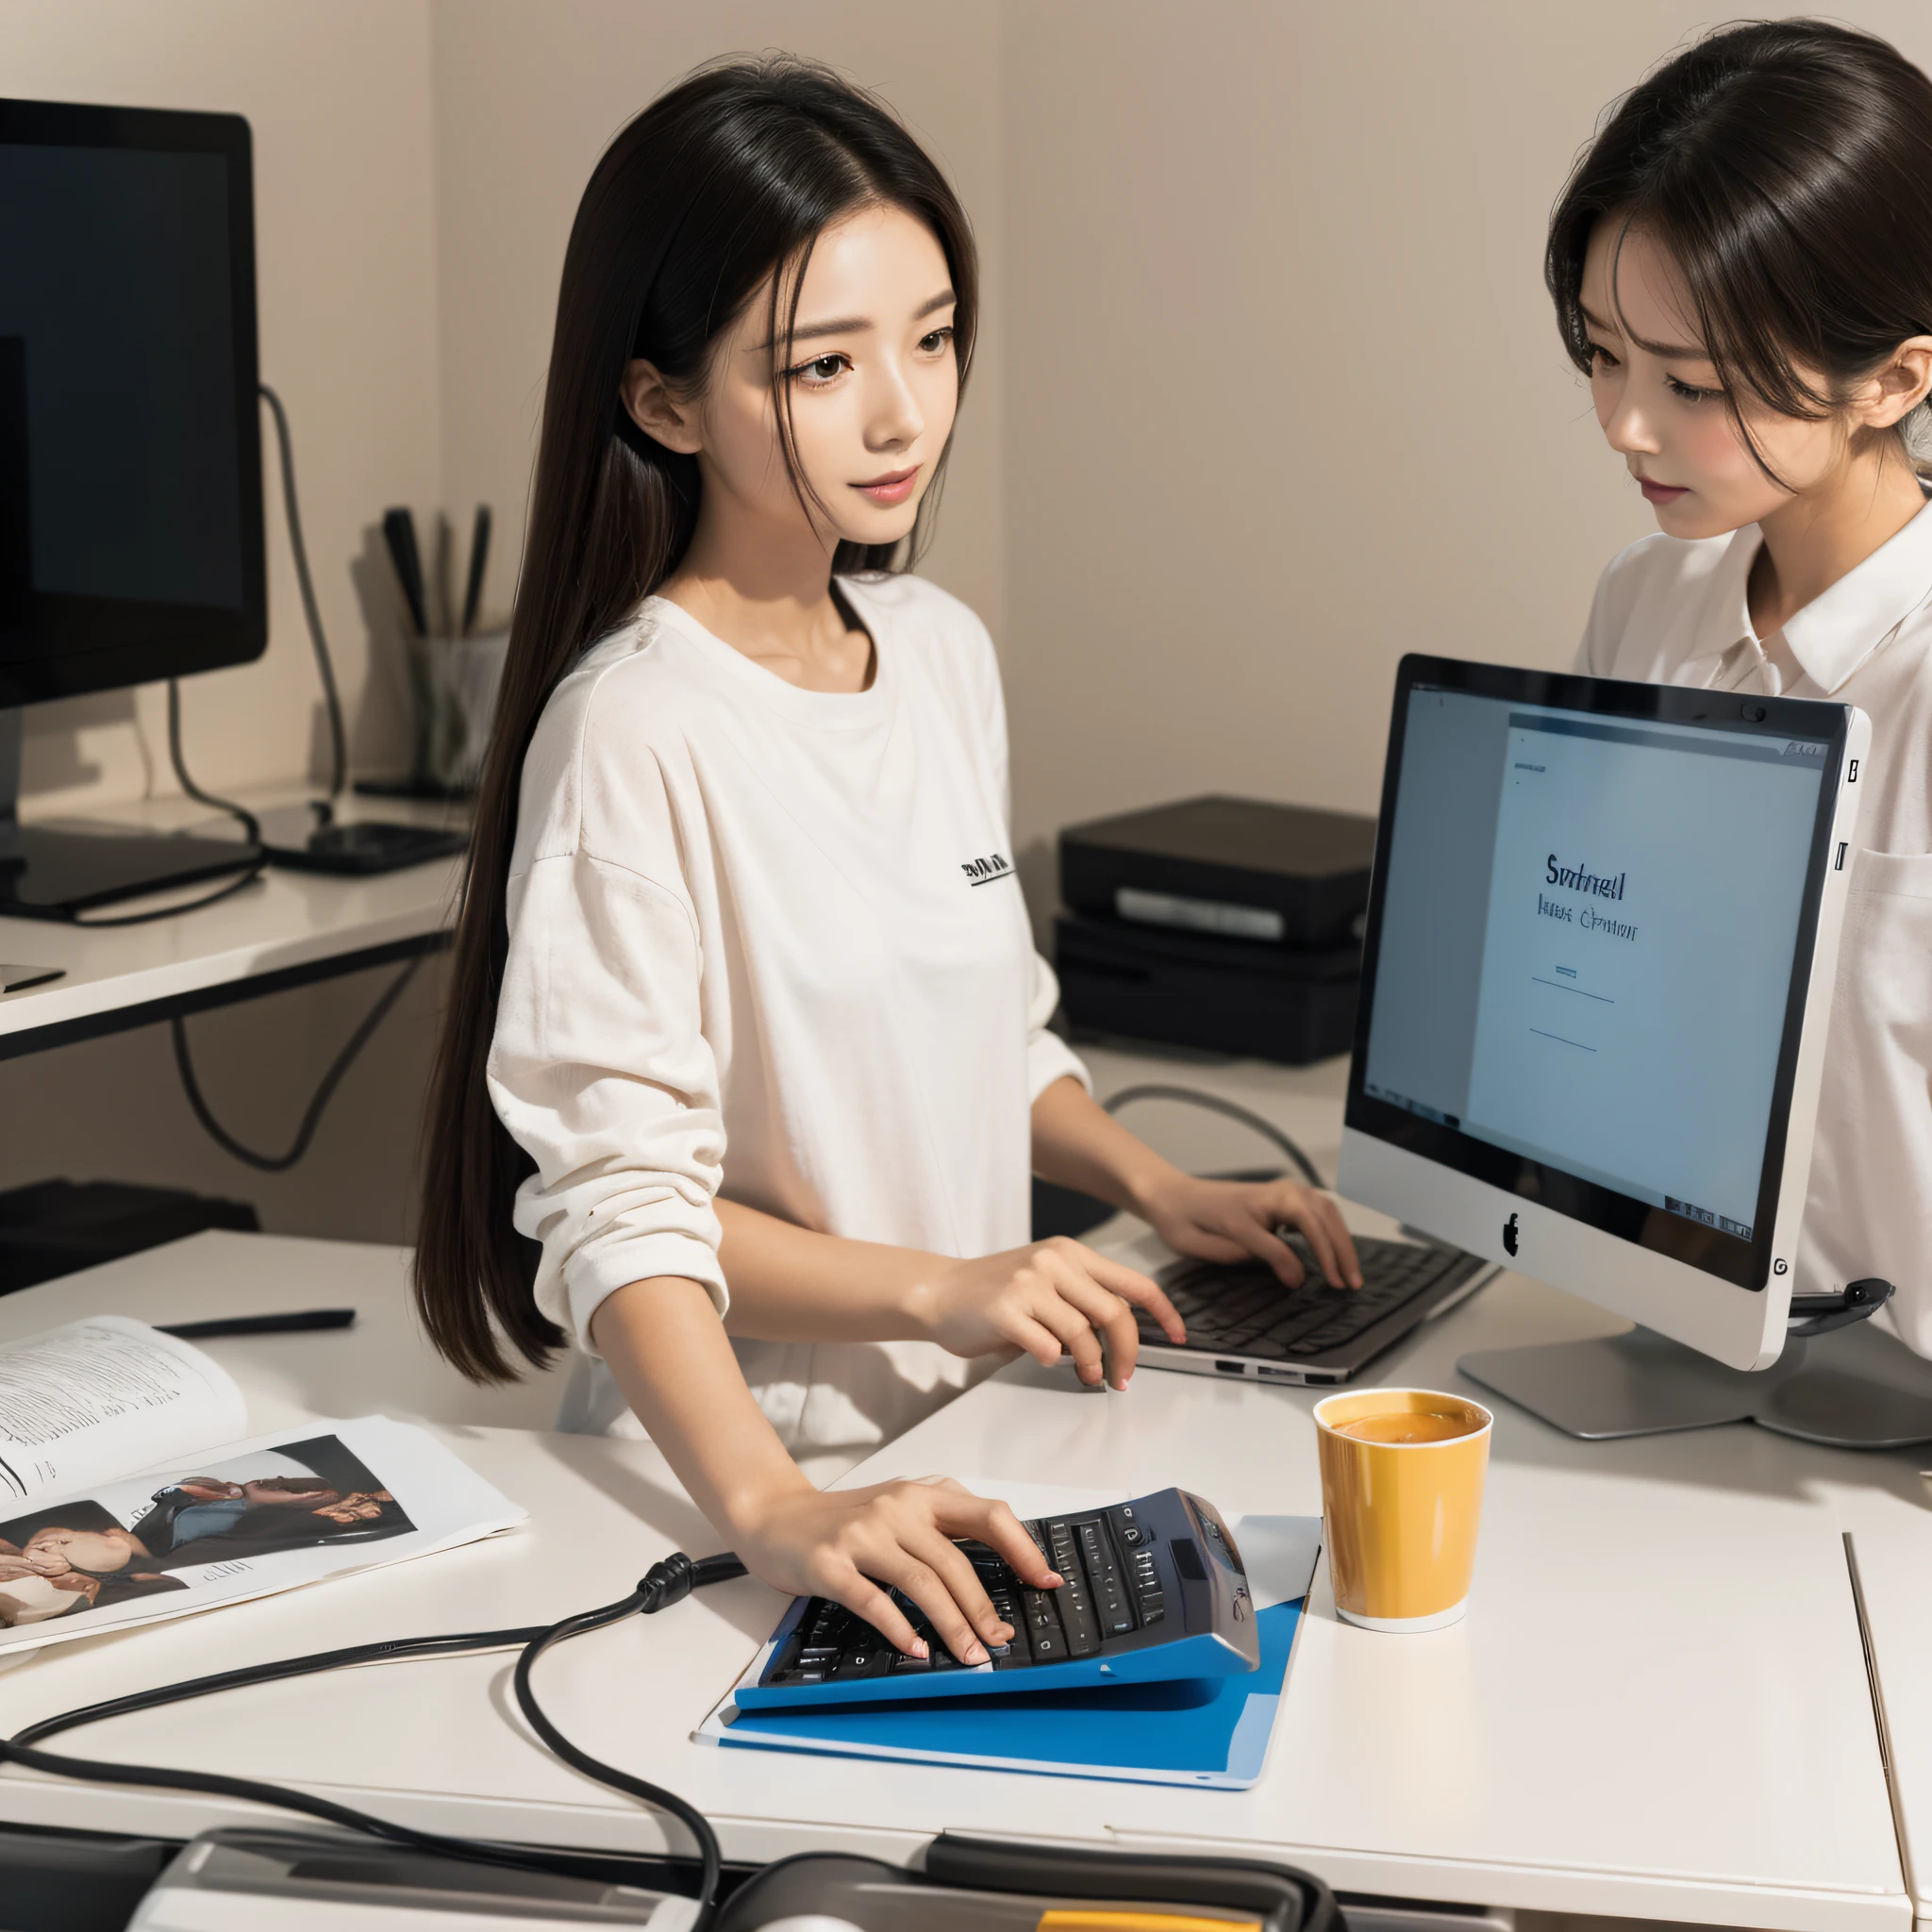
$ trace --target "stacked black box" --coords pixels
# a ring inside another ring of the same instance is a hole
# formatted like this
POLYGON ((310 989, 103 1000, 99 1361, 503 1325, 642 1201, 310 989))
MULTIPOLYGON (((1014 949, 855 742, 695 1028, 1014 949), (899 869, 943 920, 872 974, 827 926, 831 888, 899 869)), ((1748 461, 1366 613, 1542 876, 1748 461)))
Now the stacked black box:
POLYGON ((1067 829, 1059 841, 1061 898, 1069 909, 1057 920, 1057 963, 1065 1012, 1076 1034, 1105 1034, 1305 1064, 1350 1049, 1375 831, 1374 818, 1211 794, 1067 829))

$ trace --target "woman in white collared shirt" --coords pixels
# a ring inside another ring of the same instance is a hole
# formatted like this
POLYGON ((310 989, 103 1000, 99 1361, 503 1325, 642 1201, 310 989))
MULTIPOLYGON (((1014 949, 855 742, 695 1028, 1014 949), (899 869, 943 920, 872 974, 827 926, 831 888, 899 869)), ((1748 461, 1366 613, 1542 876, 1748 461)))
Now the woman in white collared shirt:
POLYGON ((1718 32, 1662 67, 1626 96, 1578 165, 1552 218, 1545 272, 1572 357, 1589 375, 1600 424, 1655 510, 1662 532, 1629 546, 1604 572, 1583 640, 1578 668, 1597 675, 1829 700, 1865 709, 1874 726, 1798 1272, 1803 1290, 1819 1293, 1876 1274, 1899 1290, 1882 1320, 1921 1355, 1932 1356, 1932 516, 1908 441, 1923 434, 1932 382, 1932 81, 1878 38, 1814 22, 1790 20, 1718 32))

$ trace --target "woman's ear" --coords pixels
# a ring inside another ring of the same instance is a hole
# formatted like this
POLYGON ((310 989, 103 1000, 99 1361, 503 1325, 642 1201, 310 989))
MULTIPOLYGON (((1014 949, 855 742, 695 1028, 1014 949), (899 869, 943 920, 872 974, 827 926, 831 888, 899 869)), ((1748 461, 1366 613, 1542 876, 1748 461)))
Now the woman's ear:
POLYGON ((694 456, 703 448, 694 409, 679 402, 658 370, 646 358, 634 358, 627 363, 620 386, 620 394, 628 415, 648 437, 676 453, 694 456))
POLYGON ((1932 336, 1916 336, 1904 341, 1862 387, 1855 406, 1865 427, 1891 428, 1932 392, 1932 336))

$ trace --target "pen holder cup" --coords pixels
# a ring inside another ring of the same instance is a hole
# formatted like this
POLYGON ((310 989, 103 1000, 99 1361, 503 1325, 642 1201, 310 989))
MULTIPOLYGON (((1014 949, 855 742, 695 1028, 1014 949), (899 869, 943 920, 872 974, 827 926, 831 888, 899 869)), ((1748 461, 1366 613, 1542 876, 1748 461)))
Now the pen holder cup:
POLYGON ((509 637, 506 628, 458 637, 421 636, 410 639, 409 666, 415 710, 415 743, 412 776, 416 786, 425 791, 467 795, 475 790, 492 727, 509 637))

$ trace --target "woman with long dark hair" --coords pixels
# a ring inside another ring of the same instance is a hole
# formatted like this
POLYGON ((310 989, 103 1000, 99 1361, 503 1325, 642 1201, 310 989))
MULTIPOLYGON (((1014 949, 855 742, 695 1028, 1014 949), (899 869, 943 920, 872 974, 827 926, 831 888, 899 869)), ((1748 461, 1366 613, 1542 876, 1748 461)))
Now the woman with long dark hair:
POLYGON ((1202 1182, 1159 1160, 1094 1105, 1074 1055, 1047 1029, 1058 990, 1033 949, 1008 847, 1004 708, 991 639, 963 605, 903 572, 935 497, 977 326, 977 266, 965 216, 938 169, 883 106, 818 67, 784 60, 716 66, 669 92, 619 135, 586 189, 567 251, 510 657, 485 775, 432 1104, 416 1293, 435 1343, 470 1375, 491 1379, 574 1343, 573 1426, 645 1426, 700 1506, 757 1575, 846 1603, 912 1656, 925 1644, 888 1591, 900 1590, 958 1658, 974 1663, 1008 1635, 953 1537, 983 1538, 1040 1587, 1056 1580, 1009 1510, 943 1484, 821 1493, 808 1477, 846 1466, 957 1391, 974 1361, 1071 1354, 1084 1380, 1125 1386, 1137 1351, 1136 1307, 1178 1338, 1179 1319, 1154 1282, 1072 1241, 1028 1241, 1029 1168, 1138 1211, 1181 1252, 1225 1260, 1263 1255, 1292 1283, 1301 1268, 1275 1228, 1298 1224, 1334 1281, 1359 1277, 1334 1203, 1296 1185, 1202 1182))
POLYGON ((1601 675, 1831 700, 1865 709, 1874 723, 1796 1277, 1799 1292, 1833 1292, 1858 1276, 1885 1276, 1899 1292, 1878 1318, 1922 1355, 1932 1356, 1932 508, 1923 466, 1932 377, 1932 80, 1879 38, 1824 22, 1790 19, 1719 31, 1662 66, 1619 103, 1579 162, 1552 216, 1545 268, 1569 355, 1587 375, 1604 433, 1654 508, 1661 530, 1613 558, 1597 588, 1578 668, 1601 675))

